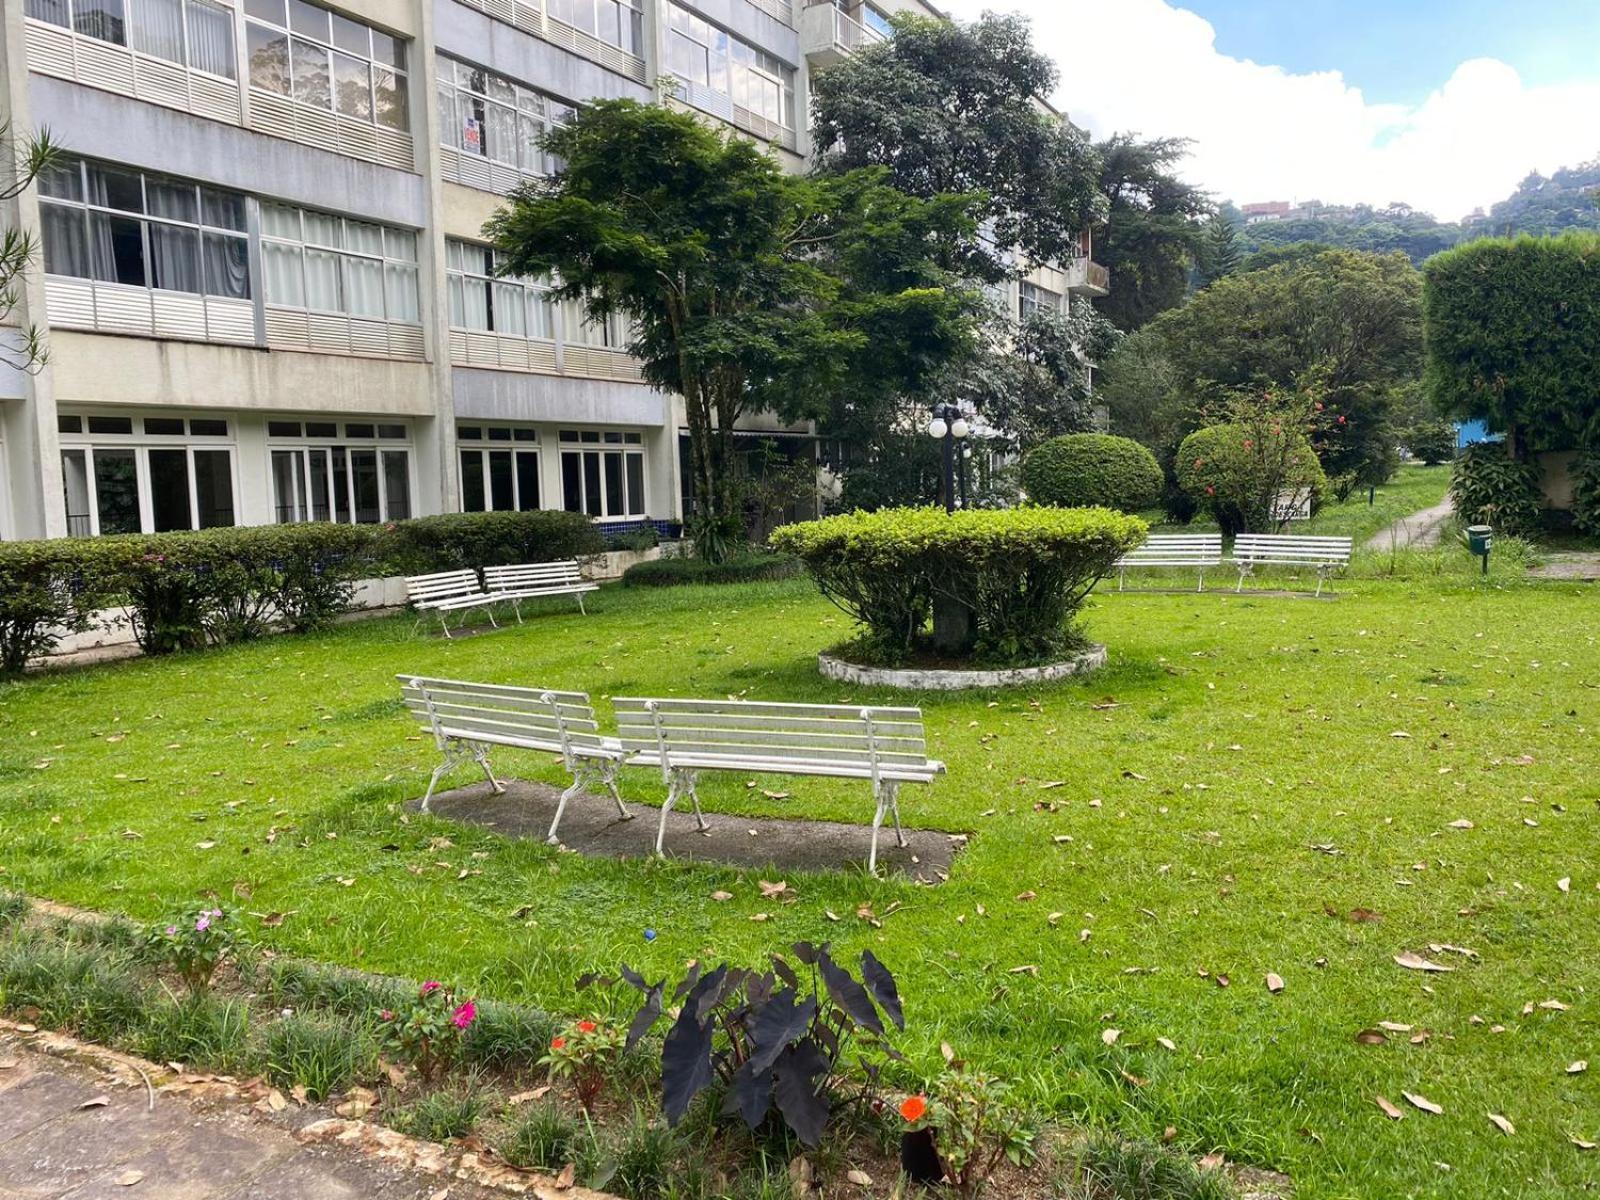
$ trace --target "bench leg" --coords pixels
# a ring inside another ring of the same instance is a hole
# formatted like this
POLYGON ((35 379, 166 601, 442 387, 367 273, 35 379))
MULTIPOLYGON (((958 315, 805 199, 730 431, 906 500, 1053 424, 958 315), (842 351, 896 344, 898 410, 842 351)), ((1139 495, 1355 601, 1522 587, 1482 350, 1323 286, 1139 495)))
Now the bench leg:
POLYGON ((498 624, 494 616, 492 604, 483 605, 493 628, 498 629, 498 624))
POLYGON ((521 625, 524 623, 520 611, 520 599, 513 602, 516 616, 518 624, 521 625))
POLYGON ((1120 592, 1124 590, 1125 582, 1125 570, 1119 570, 1119 574, 1118 591, 1120 592))
POLYGON ((875 790, 875 813, 872 825, 871 844, 869 854, 869 874, 877 875, 876 863, 878 848, 879 831, 886 815, 892 814, 897 843, 902 849, 907 843, 901 828, 897 802, 897 783, 880 783, 875 790))
POLYGON ((686 784, 686 789, 691 800, 699 831, 704 832, 709 829, 709 824, 705 819, 701 810, 696 789, 696 772, 688 771, 684 773, 686 784))
POLYGON ((1198 581, 1197 592, 1203 592, 1204 588, 1204 569, 1202 568, 1199 572, 1199 577, 1198 581))
POLYGON ((443 761, 433 770, 428 787, 420 806, 421 812, 428 812, 432 796, 438 784, 443 776, 461 762, 464 756, 460 743, 448 741, 443 752, 443 761))
POLYGON ((617 763, 608 761, 604 763, 600 770, 601 781, 616 804, 621 820, 632 820, 635 816, 627 810, 621 797, 617 785, 617 763))
POLYGON ((442 630, 447 639, 453 638, 452 637, 448 624, 448 614, 446 610, 440 608, 439 613, 442 630))
POLYGON ((582 593, 577 593, 575 597, 578 603, 580 610, 580 614, 586 616, 586 610, 582 593))
POLYGON ((574 769, 572 783, 560 796, 555 814, 546 839, 549 844, 558 844, 558 828, 568 802, 588 784, 599 781, 607 790, 617 805, 621 820, 632 820, 634 815, 628 812, 622 801, 616 785, 616 764, 608 762, 596 767, 593 763, 584 762, 574 769))
POLYGON ((1241 568, 1238 583, 1236 587, 1236 593, 1241 593, 1243 584, 1247 574, 1250 573, 1248 568, 1241 568))
POLYGON ((471 752, 475 760, 483 770, 495 794, 502 794, 506 790, 504 785, 494 776, 487 751, 482 745, 474 743, 471 752))

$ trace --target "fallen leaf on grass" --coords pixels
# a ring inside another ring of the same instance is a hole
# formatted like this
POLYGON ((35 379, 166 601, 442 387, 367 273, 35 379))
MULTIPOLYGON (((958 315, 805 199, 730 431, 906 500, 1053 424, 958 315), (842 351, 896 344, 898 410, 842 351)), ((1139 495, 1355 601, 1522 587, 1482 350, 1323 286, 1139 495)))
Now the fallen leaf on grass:
POLYGON ((543 1085, 532 1090, 516 1093, 508 1098, 507 1103, 512 1106, 518 1106, 542 1099, 552 1088, 548 1085, 543 1085))
POLYGON ((1586 1140, 1575 1136, 1569 1136, 1569 1141, 1577 1148, 1584 1151, 1591 1151, 1596 1149, 1600 1144, 1595 1142, 1586 1140))
POLYGON ((1439 1105, 1420 1094, 1403 1091, 1402 1096, 1416 1108, 1434 1115, 1443 1115, 1444 1109, 1439 1105))
POLYGON ((1409 1033, 1413 1030, 1413 1025, 1387 1021, 1380 1021, 1379 1028, 1388 1032, 1397 1033, 1409 1033))
POLYGON ((1102 1031, 1101 1038, 1102 1042, 1108 1046, 1115 1044, 1121 1036, 1121 1030, 1113 1028, 1109 1028, 1102 1031))
POLYGON ((1037 893, 1031 890, 1020 892, 1014 899, 1018 902, 1027 902, 1036 899, 1037 893))
POLYGON ((1387 1117, 1393 1120, 1401 1120, 1405 1118, 1405 1113, 1382 1095, 1375 1095, 1374 1101, 1387 1117))
POLYGON ((1008 973, 1013 975, 1024 974, 1035 976, 1039 975, 1039 969, 1037 965, 1029 964, 1017 966, 1009 969, 1008 973))
POLYGON ((723 902, 733 899, 732 893, 720 890, 712 892, 710 898, 716 902, 723 902))
POLYGON ((1285 988, 1286 984, 1282 977, 1274 973, 1268 973, 1265 978, 1265 984, 1270 993, 1276 994, 1282 992, 1285 988))
POLYGON ((575 1163, 569 1162, 563 1168, 555 1180, 554 1186, 558 1190, 569 1190, 574 1185, 576 1168, 575 1163))
POLYGON ((1564 893, 1570 893, 1571 883, 1570 877, 1563 877, 1557 881, 1558 890, 1564 893))
POLYGON ((120 1187, 131 1187, 141 1182, 144 1177, 144 1172, 136 1170, 127 1170, 116 1176, 113 1182, 120 1187))
POLYGON ((1426 972, 1448 972, 1455 971, 1454 967, 1439 964, 1431 961, 1413 952, 1407 952, 1394 957, 1393 961, 1398 965, 1404 968, 1426 972))
POLYGON ((759 880, 758 885, 764 898, 775 898, 780 897, 788 893, 789 889, 787 882, 783 881, 772 882, 764 880, 759 880))
POLYGON ((1491 1112, 1487 1114, 1489 1121, 1493 1124, 1503 1133, 1508 1136, 1515 1135, 1515 1128, 1512 1122, 1503 1115, 1491 1112))
POLYGON ((1450 828, 1461 830, 1470 830, 1475 828, 1475 824, 1470 820, 1462 818, 1449 823, 1450 828))
POLYGON ((1381 1045, 1387 1042, 1387 1037, 1381 1030, 1369 1028, 1359 1031, 1355 1036, 1355 1040, 1358 1044, 1369 1045, 1381 1045))
POLYGON ((857 1168, 852 1168, 847 1173, 847 1180, 854 1185, 862 1187, 870 1187, 873 1181, 871 1176, 857 1168))
POLYGON ((1578 1060, 1568 1065, 1566 1069, 1566 1073, 1571 1074, 1580 1074, 1586 1072, 1588 1068, 1588 1062, 1585 1060, 1578 1060))
POLYGON ((1548 999, 1539 1003, 1537 1007, 1540 1009, 1552 1011, 1567 1011, 1569 1006, 1559 1000, 1553 999, 1548 999))

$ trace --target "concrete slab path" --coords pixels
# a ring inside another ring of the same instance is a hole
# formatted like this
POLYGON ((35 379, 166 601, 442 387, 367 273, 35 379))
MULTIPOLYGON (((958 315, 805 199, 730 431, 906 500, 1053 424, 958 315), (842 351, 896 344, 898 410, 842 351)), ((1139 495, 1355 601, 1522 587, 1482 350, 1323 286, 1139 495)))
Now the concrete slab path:
POLYGON ((1370 539, 1365 546, 1369 551, 1386 552, 1398 549, 1419 549, 1433 547, 1439 543, 1444 529, 1453 514, 1453 503, 1447 498, 1439 504, 1401 519, 1370 539))

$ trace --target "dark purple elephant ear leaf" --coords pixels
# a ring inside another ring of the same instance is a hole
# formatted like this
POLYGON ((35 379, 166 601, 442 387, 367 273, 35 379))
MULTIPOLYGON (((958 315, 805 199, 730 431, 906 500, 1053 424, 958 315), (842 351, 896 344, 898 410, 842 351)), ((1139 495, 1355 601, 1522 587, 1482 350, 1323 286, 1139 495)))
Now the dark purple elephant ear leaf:
POLYGON ((894 977, 873 954, 869 948, 862 952, 861 963, 862 977, 873 998, 889 1019, 897 1028, 903 1031, 905 1026, 901 1002, 894 977))
POLYGON ((711 1084, 713 1077, 712 1052, 715 1023, 696 1021, 694 1005, 685 1004, 664 1042, 662 1064, 663 1108, 670 1125, 675 1125, 683 1118, 695 1096, 711 1084))
POLYGON ((834 962, 825 951, 818 955, 818 964, 829 995, 832 999, 857 1025, 881 1036, 887 1033, 878 1014, 864 987, 834 962))
POLYGON ((820 1143, 829 1113, 828 1104, 820 1085, 826 1078, 829 1062, 809 1039, 785 1050, 776 1063, 773 1093, 778 1108, 788 1125, 805 1145, 814 1147, 820 1143))

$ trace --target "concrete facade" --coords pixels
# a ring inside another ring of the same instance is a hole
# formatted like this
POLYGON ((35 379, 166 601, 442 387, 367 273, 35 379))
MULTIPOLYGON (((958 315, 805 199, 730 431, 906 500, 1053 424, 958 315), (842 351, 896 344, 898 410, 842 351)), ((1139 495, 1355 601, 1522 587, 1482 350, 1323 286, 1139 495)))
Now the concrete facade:
MULTIPOLYGON (((538 281, 495 282, 479 230, 514 185, 547 169, 535 147, 537 130, 590 99, 666 97, 768 144, 790 170, 806 165, 810 74, 875 38, 890 12, 934 10, 914 0, 486 0, 176 0, 123 8, 123 0, 13 0, 0 23, 0 87, 16 133, 44 127, 69 154, 62 168, 7 203, 0 218, 41 238, 43 256, 26 278, 12 321, 46 331, 49 361, 28 373, 0 364, 0 539, 323 519, 373 521, 488 507, 575 507, 616 528, 682 520, 681 402, 646 386, 625 351, 626 329, 589 330, 570 309, 545 301, 538 281)), ((1086 259, 1032 276, 1028 302, 1067 303, 1069 293, 1094 294, 1086 259)))

